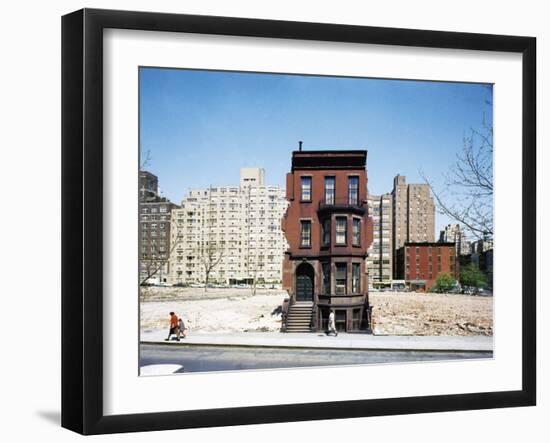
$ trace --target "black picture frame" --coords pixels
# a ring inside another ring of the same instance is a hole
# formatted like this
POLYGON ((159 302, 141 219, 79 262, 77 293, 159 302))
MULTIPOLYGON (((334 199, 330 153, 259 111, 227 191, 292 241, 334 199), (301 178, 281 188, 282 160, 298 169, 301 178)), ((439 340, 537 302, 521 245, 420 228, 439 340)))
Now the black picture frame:
POLYGON ((62 21, 62 426, 82 434, 94 434, 281 422, 526 406, 536 404, 536 38, 525 37, 417 30, 206 16, 85 9, 63 16, 62 21), (103 156, 103 97, 103 31, 109 28, 308 40, 435 48, 447 48, 522 53, 523 80, 522 115, 522 183, 523 189, 522 226, 522 311, 517 314, 522 319, 522 390, 493 392, 299 404, 293 404, 106 416, 103 412, 102 272, 103 258, 102 200, 103 156))

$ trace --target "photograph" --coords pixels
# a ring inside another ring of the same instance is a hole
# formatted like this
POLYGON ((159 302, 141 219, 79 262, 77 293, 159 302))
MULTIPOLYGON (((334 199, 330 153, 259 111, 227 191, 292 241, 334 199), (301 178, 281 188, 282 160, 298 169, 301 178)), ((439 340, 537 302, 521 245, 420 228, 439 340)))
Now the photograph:
POLYGON ((435 0, 380 2, 301 2, 294 0, 114 1, 29 1, 4 4, 2 91, 4 190, 2 311, 3 339, 1 442, 73 443, 78 441, 156 443, 166 439, 197 443, 264 443, 357 440, 370 442, 450 443, 542 441, 549 434, 550 383, 543 383, 550 361, 550 322, 543 321, 550 304, 544 295, 545 269, 549 268, 550 182, 550 155, 543 155, 544 141, 550 141, 550 87, 541 88, 550 71, 550 28, 543 2, 461 2, 450 9, 435 0), (46 331, 15 337, 32 319, 46 331))
POLYGON ((493 358, 493 84, 280 73, 189 69, 139 65, 138 97, 139 103, 139 166, 135 179, 139 212, 135 218, 139 241, 139 263, 135 263, 139 292, 139 376, 153 376, 202 372, 308 368, 350 365, 397 364, 493 358))

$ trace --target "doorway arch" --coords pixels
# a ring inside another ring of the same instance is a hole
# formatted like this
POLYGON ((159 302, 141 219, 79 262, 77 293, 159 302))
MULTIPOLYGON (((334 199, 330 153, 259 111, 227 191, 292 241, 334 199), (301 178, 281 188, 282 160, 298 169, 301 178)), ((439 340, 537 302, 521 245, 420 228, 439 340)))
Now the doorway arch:
POLYGON ((315 273, 312 265, 304 262, 299 265, 296 269, 295 275, 296 301, 313 301, 314 287, 314 277, 315 273))

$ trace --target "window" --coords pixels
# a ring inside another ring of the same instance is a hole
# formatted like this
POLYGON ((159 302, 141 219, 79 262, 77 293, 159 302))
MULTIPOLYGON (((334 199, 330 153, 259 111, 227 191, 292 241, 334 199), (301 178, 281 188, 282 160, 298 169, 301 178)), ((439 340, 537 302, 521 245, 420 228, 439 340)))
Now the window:
POLYGON ((312 178, 310 177, 301 177, 301 201, 311 201, 311 192, 312 178))
POLYGON ((355 293, 359 293, 360 291, 360 264, 358 263, 352 263, 352 292, 355 293))
POLYGON ((325 204, 332 205, 335 203, 335 178, 333 177, 325 177, 325 204))
POLYGON ((311 245, 311 221, 309 220, 304 220, 300 222, 301 224, 301 237, 300 246, 303 247, 310 247, 311 245))
POLYGON ((347 218, 345 217, 336 217, 336 244, 339 245, 344 245, 346 244, 347 236, 347 218))
POLYGON ((352 223, 352 242, 353 246, 360 246, 361 240, 360 242, 361 232, 361 220, 357 218, 353 218, 352 223))
POLYGON ((337 331, 346 331, 347 315, 346 310, 336 310, 335 313, 335 324, 337 331))
POLYGON ((329 219, 325 219, 323 223, 323 230, 322 245, 324 246, 328 246, 330 245, 331 231, 331 220, 329 219))
POLYGON ((358 191, 359 181, 359 177, 355 176, 350 176, 348 179, 348 196, 349 204, 352 205, 358 205, 359 199, 358 191))
POLYGON ((331 278, 330 273, 330 263, 322 263, 323 281, 323 293, 325 294, 329 294, 331 293, 330 282, 331 278))
POLYGON ((336 294, 344 294, 348 291, 346 289, 347 287, 347 263, 336 263, 335 290, 336 294))

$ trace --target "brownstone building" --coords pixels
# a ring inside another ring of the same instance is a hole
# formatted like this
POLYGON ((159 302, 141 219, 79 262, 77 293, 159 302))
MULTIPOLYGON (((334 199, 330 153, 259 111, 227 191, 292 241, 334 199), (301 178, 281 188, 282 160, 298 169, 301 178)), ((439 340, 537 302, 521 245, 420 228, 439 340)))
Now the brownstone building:
POLYGON ((330 311, 334 309, 337 329, 343 331, 364 331, 370 329, 370 309, 368 297, 368 281, 366 264, 367 250, 372 241, 372 223, 368 213, 367 192, 366 151, 294 151, 292 155, 292 169, 286 180, 286 198, 290 202, 282 224, 289 247, 283 261, 283 287, 290 294, 283 307, 283 329, 289 332, 326 330, 330 311))
POLYGON ((406 242, 403 247, 398 250, 397 257, 398 268, 397 270, 398 278, 405 280, 405 284, 412 290, 430 290, 435 283, 437 276, 442 273, 450 273, 457 281, 459 276, 459 265, 456 259, 455 247, 455 243, 435 242, 422 242, 416 243, 406 242))

